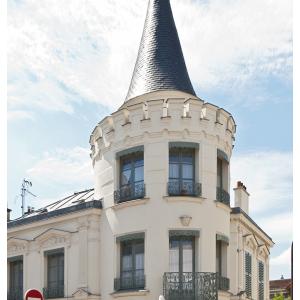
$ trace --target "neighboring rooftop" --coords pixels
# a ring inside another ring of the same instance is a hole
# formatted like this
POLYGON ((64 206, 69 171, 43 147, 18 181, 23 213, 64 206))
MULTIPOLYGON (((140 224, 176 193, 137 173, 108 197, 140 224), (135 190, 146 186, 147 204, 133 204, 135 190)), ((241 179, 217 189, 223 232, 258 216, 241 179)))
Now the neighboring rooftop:
POLYGON ((35 210, 30 210, 24 214, 24 216, 18 218, 10 221, 7 223, 8 229, 15 226, 22 225, 41 220, 73 212, 84 209, 91 208, 102 208, 101 200, 94 200, 94 189, 89 189, 79 192, 75 192, 71 195, 57 201, 39 209, 35 210))
POLYGON ((180 43, 170 4, 169 0, 149 0, 147 14, 137 59, 126 100, 151 92, 162 90, 176 90, 186 92, 195 96, 196 95, 189 77, 180 43))

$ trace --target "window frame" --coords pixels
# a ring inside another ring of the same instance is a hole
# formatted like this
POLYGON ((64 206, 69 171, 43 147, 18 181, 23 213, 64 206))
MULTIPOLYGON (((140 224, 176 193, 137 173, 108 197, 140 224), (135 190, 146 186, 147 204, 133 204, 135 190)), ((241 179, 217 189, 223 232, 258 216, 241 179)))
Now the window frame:
POLYGON ((45 251, 44 254, 46 261, 45 268, 46 266, 46 283, 45 281, 46 289, 46 299, 56 298, 60 298, 65 296, 65 249, 63 248, 58 248, 60 249, 56 249, 45 251), (56 280, 51 280, 51 285, 50 282, 50 278, 52 275, 50 277, 50 266, 49 266, 52 259, 57 259, 57 263, 56 268, 57 268, 56 275, 56 280), (59 297, 56 296, 57 294, 51 295, 50 289, 56 289, 57 291, 59 297), (53 282, 55 282, 55 285, 53 285, 53 282), (60 291, 62 291, 61 295, 60 291), (61 273, 62 270, 62 275, 61 273))

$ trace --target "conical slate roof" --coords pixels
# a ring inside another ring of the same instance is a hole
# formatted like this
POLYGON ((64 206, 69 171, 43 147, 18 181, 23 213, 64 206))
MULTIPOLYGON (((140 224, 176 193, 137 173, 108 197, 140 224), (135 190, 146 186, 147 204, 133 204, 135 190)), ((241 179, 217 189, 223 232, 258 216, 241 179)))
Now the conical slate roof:
POLYGON ((126 100, 126 101, 137 96, 147 93, 162 90, 176 90, 185 92, 196 95, 190 80, 183 55, 170 4, 169 0, 149 0, 148 9, 141 41, 137 59, 126 100))

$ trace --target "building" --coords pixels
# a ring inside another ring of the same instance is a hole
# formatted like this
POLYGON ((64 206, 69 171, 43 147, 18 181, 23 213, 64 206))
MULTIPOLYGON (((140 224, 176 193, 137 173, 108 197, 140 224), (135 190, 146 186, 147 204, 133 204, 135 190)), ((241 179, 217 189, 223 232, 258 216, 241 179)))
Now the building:
POLYGON ((279 280, 270 280, 270 299, 273 299, 274 296, 279 295, 283 295, 285 299, 291 296, 292 284, 292 280, 290 279, 284 279, 283 277, 279 280))
POLYGON ((91 156, 95 177, 95 189, 80 192, 35 211, 31 210, 20 218, 8 222, 8 300, 19 300, 25 289, 32 288, 43 290, 46 299, 80 299, 107 300, 117 298, 154 300, 163 294, 167 300, 230 300, 244 299, 269 300, 269 252, 274 242, 249 216, 249 194, 243 183, 238 182, 234 190, 235 196, 232 208, 230 202, 230 160, 232 153, 236 124, 231 114, 224 109, 203 101, 196 95, 188 74, 170 5, 169 0, 150 0, 141 43, 129 90, 125 101, 119 109, 99 122, 90 136, 91 156))

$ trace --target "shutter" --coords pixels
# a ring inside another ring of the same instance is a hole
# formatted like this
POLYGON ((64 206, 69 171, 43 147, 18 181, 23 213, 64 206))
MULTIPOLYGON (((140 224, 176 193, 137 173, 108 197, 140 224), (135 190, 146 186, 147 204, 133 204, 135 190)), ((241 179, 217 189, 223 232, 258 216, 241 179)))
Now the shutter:
POLYGON ((250 253, 246 252, 245 255, 245 287, 246 295, 249 297, 251 297, 252 293, 252 257, 250 253))
POLYGON ((264 300, 264 265, 262 261, 259 261, 258 264, 258 300, 264 300))

